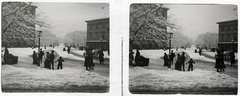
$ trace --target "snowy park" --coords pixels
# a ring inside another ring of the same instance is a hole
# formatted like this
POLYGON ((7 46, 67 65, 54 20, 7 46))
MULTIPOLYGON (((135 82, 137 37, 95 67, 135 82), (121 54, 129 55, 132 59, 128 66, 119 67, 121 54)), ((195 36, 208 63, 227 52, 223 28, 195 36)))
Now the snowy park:
MULTIPOLYGON (((32 60, 31 56, 33 51, 37 51, 37 48, 34 49, 30 48, 9 48, 9 53, 13 54, 14 56, 18 56, 18 63, 12 65, 6 64, 2 65, 2 86, 3 92, 102 92, 108 92, 109 86, 109 65, 99 66, 97 60, 94 61, 96 65, 95 70, 87 71, 84 66, 84 57, 77 56, 70 54, 69 55, 66 51, 62 51, 63 47, 59 46, 54 48, 55 49, 49 47, 46 49, 42 48, 46 52, 50 50, 54 50, 56 58, 62 57, 66 60, 63 64, 63 70, 56 70, 58 69, 52 70, 43 68, 43 63, 38 67, 32 64, 32 60)), ((83 55, 84 51, 76 50, 79 55, 83 55)), ((57 63, 54 64, 55 68, 57 68, 57 63)))
MULTIPOLYGON (((146 93, 155 94, 179 94, 177 93, 184 94, 236 94, 238 86, 238 77, 237 75, 238 71, 237 66, 230 66, 230 63, 226 61, 225 63, 227 66, 224 72, 216 72, 215 65, 215 60, 213 59, 204 57, 203 54, 201 57, 198 53, 194 53, 195 47, 193 46, 185 50, 181 49, 177 51, 173 49, 174 52, 179 53, 185 52, 186 62, 191 58, 197 63, 193 65, 193 71, 179 71, 175 70, 173 65, 170 70, 169 68, 163 66, 163 61, 162 56, 163 58, 164 53, 168 53, 168 50, 139 50, 141 55, 145 57, 150 59, 149 61, 149 65, 140 67, 138 66, 130 66, 129 71, 129 89, 131 93, 140 94, 148 94, 146 93)), ((205 53, 210 54, 214 54, 215 52, 204 51, 205 53)), ((185 68, 187 70, 188 67, 186 63, 185 68)), ((237 53, 236 58, 237 60, 237 53)))

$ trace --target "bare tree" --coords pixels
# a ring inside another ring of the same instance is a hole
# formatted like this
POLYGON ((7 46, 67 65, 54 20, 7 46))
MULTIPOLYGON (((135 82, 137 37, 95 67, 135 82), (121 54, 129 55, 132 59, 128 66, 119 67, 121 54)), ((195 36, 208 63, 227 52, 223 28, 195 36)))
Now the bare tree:
POLYGON ((195 42, 197 46, 197 47, 206 48, 217 48, 218 34, 218 33, 211 32, 207 32, 205 33, 199 34, 195 41, 195 42))

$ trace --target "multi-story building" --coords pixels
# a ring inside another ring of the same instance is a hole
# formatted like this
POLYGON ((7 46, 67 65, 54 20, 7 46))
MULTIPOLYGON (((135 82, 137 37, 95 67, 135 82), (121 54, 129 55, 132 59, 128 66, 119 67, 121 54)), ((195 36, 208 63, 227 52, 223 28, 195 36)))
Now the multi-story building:
POLYGON ((104 19, 89 20, 84 22, 87 22, 87 35, 86 44, 88 48, 94 49, 98 49, 109 50, 109 18, 102 18, 104 19))
POLYGON ((219 30, 218 34, 219 32, 218 39, 218 48, 221 49, 228 51, 235 50, 233 51, 237 51, 238 47, 238 20, 233 20, 229 21, 217 22, 217 23, 219 26, 219 30))

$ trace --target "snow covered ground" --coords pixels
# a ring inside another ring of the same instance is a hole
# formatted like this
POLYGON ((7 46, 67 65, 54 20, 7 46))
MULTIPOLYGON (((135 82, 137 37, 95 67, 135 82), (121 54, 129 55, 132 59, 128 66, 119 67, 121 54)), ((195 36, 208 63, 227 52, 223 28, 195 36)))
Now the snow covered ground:
MULTIPOLYGON (((163 60, 159 57, 163 57, 164 53, 168 53, 170 51, 166 50, 167 51, 159 50, 139 50, 141 55, 142 55, 147 58, 150 58, 150 62, 149 66, 143 67, 130 67, 129 70, 129 85, 130 90, 139 90, 143 89, 154 90, 163 90, 175 88, 191 88, 189 89, 196 88, 237 88, 238 86, 238 79, 223 73, 219 73, 214 70, 210 71, 202 69, 195 68, 194 71, 188 72, 177 71, 173 69, 169 69, 165 67, 163 67, 163 60)), ((193 45, 193 47, 186 50, 179 49, 178 51, 174 50, 174 52, 182 54, 183 50, 186 54, 186 61, 188 61, 190 57, 194 60, 206 61, 212 63, 216 62, 215 61, 214 59, 210 59, 203 56, 199 56, 199 54, 194 52, 195 49, 193 45)), ((134 50, 134 53, 136 53, 136 50, 134 50)))
MULTIPOLYGON (((34 50, 37 51, 37 48, 34 49, 30 48, 9 48, 9 53, 14 54, 12 55, 18 56, 18 64, 14 65, 2 65, 2 88, 8 89, 11 88, 18 88, 23 89, 28 88, 26 89, 33 88, 31 89, 40 88, 46 88, 50 86, 67 88, 73 86, 102 86, 104 87, 109 86, 109 77, 103 76, 100 75, 94 72, 88 71, 86 71, 84 67, 79 67, 73 68, 68 67, 68 64, 65 64, 63 69, 61 70, 50 70, 43 68, 37 68, 36 65, 32 65, 32 58, 30 57, 34 50), (17 67, 20 66, 22 67, 17 67)), ((83 58, 75 56, 63 51, 56 47, 53 49, 55 50, 55 54, 57 57, 61 56, 65 58, 73 59, 78 60, 83 60, 83 58)), ((51 49, 52 48, 48 48, 44 51, 51 49)))

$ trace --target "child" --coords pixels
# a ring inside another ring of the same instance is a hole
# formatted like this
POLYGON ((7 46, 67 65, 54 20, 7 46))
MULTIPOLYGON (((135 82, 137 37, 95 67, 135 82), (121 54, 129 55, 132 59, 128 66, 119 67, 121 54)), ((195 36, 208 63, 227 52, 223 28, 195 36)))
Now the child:
MULTIPOLYGON (((195 65, 195 63, 192 59, 191 57, 189 62, 188 60, 189 66, 188 67, 188 71, 191 71, 189 70, 193 71, 193 62, 195 65)), ((186 62, 186 64, 187 64, 187 63, 186 62)))
POLYGON ((62 62, 64 62, 64 61, 61 56, 57 61, 58 61, 58 65, 57 69, 59 69, 59 66, 62 70, 62 62))

